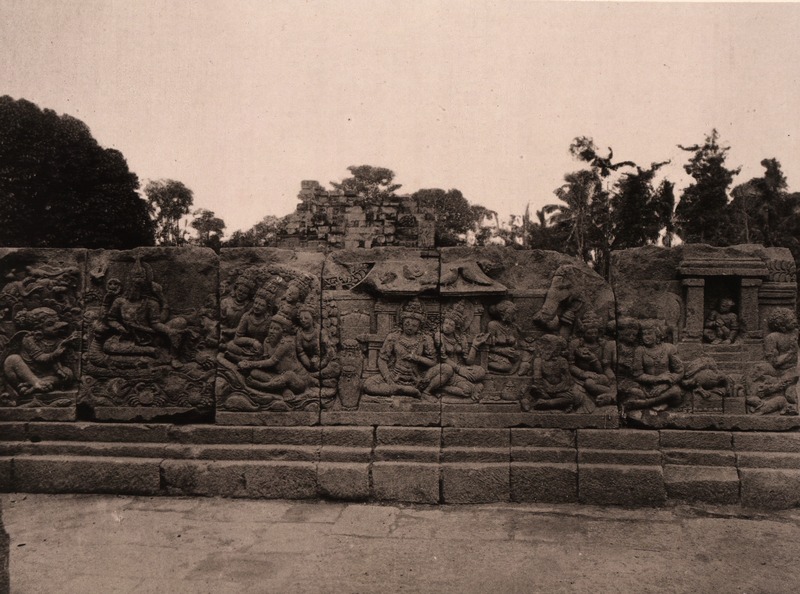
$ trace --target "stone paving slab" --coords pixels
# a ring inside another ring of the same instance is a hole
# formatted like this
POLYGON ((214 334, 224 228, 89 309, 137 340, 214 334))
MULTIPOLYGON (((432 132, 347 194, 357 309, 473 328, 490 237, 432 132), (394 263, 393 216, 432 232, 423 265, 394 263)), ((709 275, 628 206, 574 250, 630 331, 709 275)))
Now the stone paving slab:
POLYGON ((11 540, 11 592, 31 593, 140 592, 200 593, 221 592, 593 592, 794 592, 800 573, 796 560, 800 549, 800 511, 758 512, 735 506, 679 506, 657 509, 604 508, 582 505, 549 505, 397 506, 337 503, 86 495, 45 495, 7 494, 0 496, 5 524, 11 540))

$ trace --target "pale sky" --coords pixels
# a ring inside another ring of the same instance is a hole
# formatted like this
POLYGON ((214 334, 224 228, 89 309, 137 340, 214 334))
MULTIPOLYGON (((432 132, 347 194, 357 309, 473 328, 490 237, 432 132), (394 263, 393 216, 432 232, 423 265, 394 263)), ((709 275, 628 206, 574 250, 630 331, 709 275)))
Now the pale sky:
POLYGON ((575 135, 592 136, 600 147, 613 146, 616 159, 642 163, 673 159, 667 175, 681 186, 687 182, 681 168, 687 157, 675 145, 699 143, 713 126, 731 148, 728 165, 744 167, 735 184, 761 174, 762 158, 779 158, 792 190, 800 190, 800 5, 540 3, 502 0, 334 1, 193 0, 0 0, 0 92, 82 119, 102 145, 120 150, 139 179, 179 179, 195 192, 195 208, 211 208, 228 223, 228 232, 250 227, 266 215, 284 215, 295 209, 301 179, 316 179, 324 184, 346 176, 348 165, 368 164, 393 168, 404 193, 430 187, 459 188, 469 200, 499 211, 502 218, 557 201, 552 193, 567 172, 580 168, 566 151, 575 135))

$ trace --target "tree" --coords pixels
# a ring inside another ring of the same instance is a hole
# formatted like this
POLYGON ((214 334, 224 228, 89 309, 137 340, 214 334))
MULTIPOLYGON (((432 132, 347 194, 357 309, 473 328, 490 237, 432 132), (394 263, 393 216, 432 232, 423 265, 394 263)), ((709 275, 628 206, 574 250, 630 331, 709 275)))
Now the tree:
POLYGON ((261 221, 251 228, 246 231, 236 231, 231 235, 230 239, 224 242, 224 247, 265 247, 275 245, 285 224, 285 220, 272 215, 267 215, 261 221))
POLYGON ((216 217, 215 212, 205 209, 199 209, 192 213, 195 218, 191 221, 190 226, 196 230, 198 234, 197 241, 199 245, 210 247, 218 252, 221 245, 221 239, 224 234, 224 230, 226 226, 225 222, 220 218, 216 217))
POLYGON ((435 245, 439 247, 452 246, 465 243, 462 236, 474 228, 487 213, 495 213, 479 205, 471 205, 459 190, 453 189, 447 191, 440 189, 421 189, 411 196, 421 208, 433 208, 435 219, 435 245))
POLYGON ((703 242, 715 245, 728 245, 731 231, 731 222, 727 208, 728 200, 727 191, 733 179, 739 172, 741 168, 729 169, 724 165, 729 147, 720 145, 718 131, 714 129, 706 138, 704 144, 686 147, 679 145, 682 150, 694 153, 684 169, 695 181, 684 190, 676 209, 677 232, 685 242, 703 242))
POLYGON ((335 189, 347 192, 353 192, 365 198, 369 204, 378 204, 382 202, 388 197, 393 196, 395 191, 399 189, 402 185, 392 183, 395 176, 394 172, 387 168, 364 165, 352 166, 347 168, 351 173, 353 177, 345 178, 340 182, 330 182, 335 189))
POLYGON ((125 249, 154 243, 154 230, 145 201, 137 194, 139 184, 137 176, 130 171, 122 154, 115 150, 102 148, 92 136, 89 127, 81 121, 68 115, 59 115, 23 99, 16 100, 4 95, 0 100, 0 230, 0 246, 75 247, 125 249))
POLYGON ((551 204, 544 207, 543 212, 552 214, 551 220, 552 224, 566 233, 565 251, 579 257, 585 262, 591 261, 591 255, 590 251, 593 243, 593 224, 591 220, 592 205, 595 198, 602 190, 600 178, 593 170, 581 170, 564 175, 565 184, 553 191, 564 204, 551 204))
POLYGON ((185 232, 180 230, 180 221, 184 216, 189 214, 193 199, 193 192, 180 181, 163 180, 149 181, 145 188, 145 195, 155 218, 156 230, 156 237, 159 245, 177 246, 186 243, 185 232))
POLYGON ((616 184, 615 191, 611 198, 611 207, 613 214, 613 239, 611 245, 611 249, 623 249, 642 246, 656 242, 662 230, 671 223, 673 202, 672 187, 663 184, 657 189, 653 189, 653 180, 658 170, 670 161, 654 163, 647 169, 636 166, 636 173, 625 173, 616 184))
POLYGON ((775 158, 762 160, 761 165, 766 169, 763 177, 751 179, 735 187, 732 191, 733 200, 730 205, 730 217, 741 225, 741 230, 735 229, 732 241, 760 242, 767 246, 778 245, 779 240, 778 234, 781 221, 784 215, 790 214, 786 204, 787 196, 787 183, 779 162, 775 158))

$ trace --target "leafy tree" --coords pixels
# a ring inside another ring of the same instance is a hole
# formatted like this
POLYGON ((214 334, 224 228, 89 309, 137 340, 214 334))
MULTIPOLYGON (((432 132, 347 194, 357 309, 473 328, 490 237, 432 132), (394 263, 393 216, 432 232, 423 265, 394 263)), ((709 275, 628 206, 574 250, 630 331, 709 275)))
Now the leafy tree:
POLYGON ((535 211, 535 221, 529 215, 529 206, 526 210, 526 220, 525 227, 526 231, 525 246, 531 249, 537 249, 558 251, 563 252, 568 240, 568 233, 564 227, 554 225, 548 220, 548 216, 562 208, 560 205, 547 205, 540 209, 535 211))
POLYGON ((214 212, 206 209, 198 209, 193 214, 194 218, 190 224, 198 233, 197 241, 199 245, 210 247, 218 251, 221 246, 221 241, 226 225, 224 221, 216 216, 214 212))
POLYGON ((440 247, 457 245, 465 242, 459 236, 465 234, 476 226, 487 213, 497 214, 479 205, 471 205, 459 190, 453 189, 447 191, 440 189, 422 189, 412 194, 412 199, 417 200, 420 207, 434 209, 435 223, 435 245, 440 247))
POLYGON ((395 176, 394 172, 387 168, 364 165, 351 166, 346 169, 351 172, 352 177, 345 178, 340 182, 330 182, 335 189, 347 192, 352 192, 364 197, 367 202, 373 204, 379 204, 386 198, 394 195, 395 191, 399 189, 402 185, 392 183, 395 176))
POLYGON ((68 115, 59 115, 23 99, 16 100, 4 95, 0 100, 0 230, 0 246, 75 247, 125 249, 154 243, 154 230, 146 204, 137 193, 139 182, 135 174, 131 173, 122 154, 115 150, 102 148, 92 136, 88 126, 81 121, 68 115))
POLYGON ((156 230, 156 235, 159 245, 166 245, 177 246, 186 242, 185 231, 180 230, 180 220, 190 212, 190 208, 193 203, 193 192, 180 181, 166 179, 168 180, 149 181, 145 188, 145 195, 155 218, 156 230))
POLYGON ((616 184, 615 191, 611 198, 611 207, 613 214, 613 238, 611 249, 622 249, 652 244, 657 241, 661 231, 671 222, 673 197, 671 193, 671 186, 662 185, 657 189, 653 189, 653 180, 658 170, 669 162, 654 163, 647 169, 636 166, 636 173, 625 173, 616 184))
POLYGON ((587 263, 591 260, 591 249, 594 242, 595 228, 592 219, 592 206, 596 196, 602 192, 601 180, 595 172, 590 170, 581 170, 564 175, 565 184, 553 191, 564 204, 546 205, 543 210, 552 214, 551 220, 552 224, 566 233, 565 251, 579 257, 587 263))
POLYGON ((733 220, 741 225, 741 230, 735 229, 732 241, 760 242, 769 247, 780 244, 779 229, 783 217, 790 214, 787 204, 787 183, 779 162, 775 158, 762 160, 761 165, 766 169, 763 177, 752 179, 735 187, 732 192, 733 200, 730 205, 730 215, 733 220))
POLYGON ((266 215, 261 221, 251 228, 245 231, 236 231, 231 235, 230 239, 224 242, 224 247, 265 247, 275 245, 283 229, 285 220, 272 215, 266 215))
POLYGON ((677 232, 685 242, 702 242, 717 245, 728 244, 731 231, 731 221, 729 216, 727 191, 733 179, 742 168, 730 169, 724 166, 729 147, 720 144, 718 131, 714 129, 706 138, 704 144, 686 147, 679 145, 681 149, 694 154, 683 168, 695 181, 684 190, 676 209, 677 232))

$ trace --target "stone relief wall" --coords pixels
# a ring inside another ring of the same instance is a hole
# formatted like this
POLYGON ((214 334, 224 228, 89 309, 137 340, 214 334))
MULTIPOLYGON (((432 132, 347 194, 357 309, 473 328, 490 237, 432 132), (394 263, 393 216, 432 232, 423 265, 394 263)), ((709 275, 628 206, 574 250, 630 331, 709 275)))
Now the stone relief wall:
POLYGON ((219 257, 204 248, 143 248, 127 252, 71 250, 4 250, 0 252, 0 340, 3 350, 0 420, 203 421, 229 425, 377 425, 479 427, 615 428, 622 424, 653 427, 783 430, 800 426, 796 398, 797 370, 796 271, 788 250, 752 246, 721 248, 692 245, 670 249, 649 247, 615 253, 611 285, 581 263, 563 254, 492 247, 480 248, 339 250, 327 253, 269 248, 223 250, 219 257))

